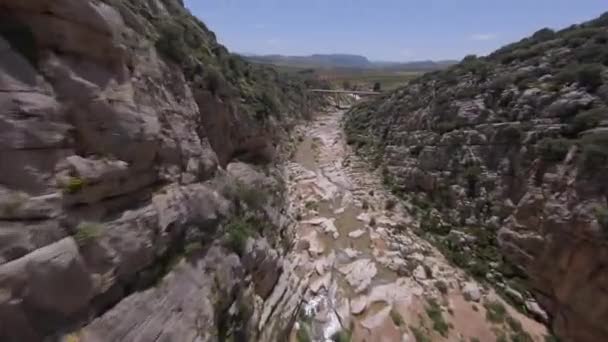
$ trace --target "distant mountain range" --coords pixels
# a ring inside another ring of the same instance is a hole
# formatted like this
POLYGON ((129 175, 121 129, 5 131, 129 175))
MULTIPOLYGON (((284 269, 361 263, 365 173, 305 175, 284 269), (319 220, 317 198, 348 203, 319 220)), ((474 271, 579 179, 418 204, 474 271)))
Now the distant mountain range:
POLYGON ((360 69, 376 69, 425 71, 443 69, 458 62, 454 60, 434 61, 391 62, 379 61, 371 61, 364 56, 348 54, 314 54, 307 56, 262 55, 243 55, 243 57, 254 63, 270 64, 282 66, 302 68, 323 68, 332 69, 337 68, 360 69))

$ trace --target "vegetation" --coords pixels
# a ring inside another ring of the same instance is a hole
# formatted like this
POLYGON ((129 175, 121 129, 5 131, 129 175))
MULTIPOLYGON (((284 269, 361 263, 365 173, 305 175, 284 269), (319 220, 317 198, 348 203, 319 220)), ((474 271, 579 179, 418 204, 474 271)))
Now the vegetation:
POLYGON ((331 338, 332 341, 337 342, 350 342, 351 340, 351 338, 352 332, 348 330, 343 330, 336 332, 331 338))
POLYGON ((431 339, 426 335, 422 329, 415 327, 411 326, 409 327, 413 334, 416 342, 431 342, 431 339))
POLYGON ((441 294, 445 295, 448 293, 448 289, 447 285, 444 281, 441 280, 435 281, 434 286, 435 284, 435 286, 441 294))
POLYGON ((608 207, 599 207, 595 209, 595 216, 598 223, 602 229, 605 236, 608 237, 608 207))
POLYGON ((192 243, 188 243, 184 248, 184 252, 186 256, 192 256, 197 254, 203 250, 203 246, 201 242, 190 242, 192 243))
POLYGON ((425 310, 427 314, 431 320, 433 324, 433 329, 443 336, 447 337, 450 327, 443 317, 441 308, 437 302, 433 299, 427 299, 427 305, 425 310))
POLYGON ((584 131, 597 127, 602 120, 608 120, 608 108, 597 108, 586 111, 581 112, 576 115, 569 126, 568 133, 571 135, 576 135, 584 131))
POLYGON ((296 334, 296 338, 298 342, 312 342, 312 338, 310 336, 309 330, 307 324, 305 324, 301 323, 299 329, 296 334))
POLYGON ((548 162, 559 162, 563 161, 570 149, 572 144, 569 140, 561 138, 545 138, 538 143, 538 148, 540 157, 544 160, 548 162))
POLYGON ((577 80, 580 85, 586 88, 591 91, 593 91, 603 84, 602 74, 603 68, 600 64, 586 64, 579 67, 577 71, 577 80))
POLYGON ((401 327, 404 323, 403 319, 400 313, 393 308, 390 312, 390 316, 393 322, 396 326, 401 327))
POLYGON ((66 183, 64 188, 64 192, 68 194, 74 194, 80 191, 85 185, 85 183, 83 179, 76 177, 71 177, 66 183))
POLYGON ((0 204, 0 215, 11 216, 16 215, 18 210, 25 204, 28 198, 26 194, 20 192, 16 192, 11 194, 6 198, 4 202, 0 204))
POLYGON ((236 187, 236 196, 238 200, 246 205, 250 208, 255 209, 259 209, 263 207, 268 201, 268 194, 263 190, 255 187, 257 186, 244 184, 243 182, 237 182, 236 187))
POLYGON ((236 253, 242 256, 245 251, 246 247, 247 240, 255 234, 259 229, 258 227, 255 227, 256 221, 253 217, 238 217, 233 219, 226 225, 225 229, 227 236, 226 240, 228 247, 236 253))
POLYGON ((95 241, 100 237, 101 237, 104 229, 103 225, 98 223, 88 222, 82 222, 76 227, 76 231, 74 235, 74 239, 79 246, 85 246, 95 241))
POLYGON ((603 133, 588 134, 583 137, 580 142, 583 147, 583 154, 581 158, 583 169, 589 173, 594 173, 606 168, 608 165, 608 132, 601 132, 603 133))
POLYGON ((392 211, 395 207, 397 204, 396 200, 395 200, 391 198, 389 199, 387 199, 385 203, 385 210, 390 211, 392 211))
POLYGON ((507 317, 507 313, 506 309, 503 304, 497 301, 488 301, 483 304, 486 310, 486 319, 491 322, 496 324, 503 323, 507 317))

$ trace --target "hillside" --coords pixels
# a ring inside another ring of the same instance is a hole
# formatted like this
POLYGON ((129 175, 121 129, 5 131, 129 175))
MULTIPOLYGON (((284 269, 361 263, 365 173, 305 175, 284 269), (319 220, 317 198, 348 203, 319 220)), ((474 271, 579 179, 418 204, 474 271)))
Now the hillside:
POLYGON ((247 55, 243 57, 252 62, 262 64, 270 64, 279 66, 308 69, 306 68, 335 69, 377 69, 391 71, 429 71, 443 69, 458 62, 449 60, 441 61, 429 61, 395 62, 371 61, 363 56, 343 54, 314 54, 316 55, 304 56, 263 55, 247 55))
POLYGON ((284 266, 279 256, 292 219, 286 214, 280 164, 289 145, 289 130, 299 121, 332 102, 307 94, 303 82, 285 77, 270 68, 250 64, 218 44, 214 33, 185 9, 181 0, 140 1, 96 0, 9 0, 0 2, 0 293, 0 341, 12 342, 65 341, 218 341, 237 334, 253 340, 272 340, 288 328, 289 322, 277 319, 260 327, 241 317, 246 313, 229 307, 245 308, 258 317, 281 301, 266 302, 284 266))
POLYGON ((293 56, 273 55, 251 56, 246 56, 245 58, 252 62, 264 64, 270 64, 282 66, 286 66, 304 68, 369 68, 373 65, 367 58, 363 56, 343 54, 315 54, 308 56, 293 56))
POLYGON ((474 277, 492 284, 510 301, 538 320, 549 322, 557 336, 566 341, 598 341, 607 339, 608 300, 604 293, 607 285, 603 270, 608 260, 605 253, 608 241, 608 12, 597 19, 556 32, 546 28, 521 41, 504 47, 484 58, 470 56, 449 69, 427 74, 394 91, 358 105, 346 114, 345 128, 350 143, 375 166, 383 170, 385 185, 402 198, 422 222, 418 233, 434 242, 453 263, 468 270, 474 277))

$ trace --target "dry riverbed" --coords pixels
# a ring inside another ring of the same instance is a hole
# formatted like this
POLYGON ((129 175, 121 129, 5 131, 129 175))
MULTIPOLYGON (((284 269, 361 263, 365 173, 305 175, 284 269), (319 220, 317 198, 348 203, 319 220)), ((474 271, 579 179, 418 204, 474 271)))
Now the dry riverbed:
POLYGON ((408 212, 407 208, 383 188, 380 176, 351 152, 346 144, 340 125, 342 112, 318 116, 309 126, 300 128, 301 141, 292 161, 286 166, 291 211, 298 219, 298 224, 294 256, 297 272, 308 281, 308 288, 291 337, 293 341, 437 341, 543 341, 546 330, 543 325, 517 312, 497 297, 493 291, 476 282, 462 271, 450 265, 436 249, 413 233, 418 223, 408 212))

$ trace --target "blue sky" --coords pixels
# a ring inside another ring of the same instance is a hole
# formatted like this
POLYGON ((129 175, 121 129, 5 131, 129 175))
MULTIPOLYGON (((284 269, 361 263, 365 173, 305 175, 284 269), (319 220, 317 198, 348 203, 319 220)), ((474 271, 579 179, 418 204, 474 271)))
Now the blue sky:
POLYGON ((373 60, 406 61, 411 60, 460 58, 468 54, 486 54, 505 44, 518 40, 544 27, 560 28, 596 17, 608 10, 608 2, 604 0, 306 0, 184 0, 187 7, 216 33, 220 41, 232 51, 244 53, 303 55, 315 53, 346 53, 361 54, 373 60))

